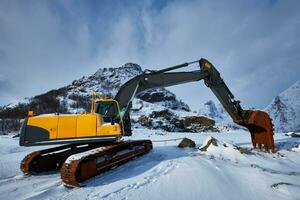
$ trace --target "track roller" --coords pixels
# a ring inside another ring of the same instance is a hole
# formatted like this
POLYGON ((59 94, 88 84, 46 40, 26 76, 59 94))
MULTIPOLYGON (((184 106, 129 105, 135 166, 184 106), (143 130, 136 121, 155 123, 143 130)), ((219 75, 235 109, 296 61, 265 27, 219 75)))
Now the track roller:
POLYGON ((100 147, 95 149, 70 156, 64 163, 61 169, 61 177, 65 186, 70 187, 80 187, 82 182, 89 179, 94 177, 103 172, 130 160, 136 157, 148 153, 152 148, 152 142, 149 140, 139 140, 137 141, 127 141, 114 144, 107 146, 100 147))

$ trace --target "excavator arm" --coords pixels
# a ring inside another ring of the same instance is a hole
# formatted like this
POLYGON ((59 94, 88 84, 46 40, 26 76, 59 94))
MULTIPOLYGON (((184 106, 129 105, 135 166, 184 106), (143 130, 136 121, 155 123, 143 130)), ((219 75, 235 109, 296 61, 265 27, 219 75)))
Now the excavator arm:
MULTIPOLYGON (((154 88, 165 87, 177 85, 190 82, 204 80, 205 85, 209 87, 231 117, 235 123, 245 127, 250 131, 253 147, 261 149, 263 144, 264 150, 275 152, 275 146, 274 146, 272 121, 267 113, 257 110, 243 110, 239 101, 235 100, 233 95, 227 86, 217 70, 210 62, 203 58, 200 59, 200 60, 171 67, 157 71, 151 71, 147 70, 142 74, 135 77, 130 80, 123 85, 122 85, 114 99, 118 102, 121 110, 123 110, 123 117, 125 124, 125 130, 129 130, 125 135, 131 135, 130 130, 130 122, 129 117, 129 113, 132 103, 133 98, 139 93, 146 90, 154 88), (198 70, 187 72, 169 72, 171 71, 186 67, 195 63, 199 63, 200 69, 198 70)), ((109 112, 112 117, 114 112, 111 108, 109 112)))

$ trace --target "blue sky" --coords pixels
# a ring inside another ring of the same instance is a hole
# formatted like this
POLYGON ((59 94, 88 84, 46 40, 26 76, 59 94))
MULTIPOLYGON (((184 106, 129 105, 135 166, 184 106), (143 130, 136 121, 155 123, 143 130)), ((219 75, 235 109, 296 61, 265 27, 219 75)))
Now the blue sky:
MULTIPOLYGON (((70 83, 75 79, 94 73, 98 68, 120 66, 127 62, 134 62, 140 64, 143 68, 156 69, 198 59, 204 57, 210 60, 219 70, 223 78, 235 95, 245 106, 263 108, 278 94, 300 78, 300 45, 299 41, 300 29, 300 2, 295 0, 279 1, 262 0, 234 1, 183 1, 179 0, 169 1, 150 0, 140 1, 112 0, 92 1, 70 1, 66 0, 42 1, 21 1, 1 0, 0 5, 0 105, 15 102, 24 97, 29 97, 70 83)), ((190 83, 169 88, 195 110, 204 102, 215 97, 202 83, 190 83)))

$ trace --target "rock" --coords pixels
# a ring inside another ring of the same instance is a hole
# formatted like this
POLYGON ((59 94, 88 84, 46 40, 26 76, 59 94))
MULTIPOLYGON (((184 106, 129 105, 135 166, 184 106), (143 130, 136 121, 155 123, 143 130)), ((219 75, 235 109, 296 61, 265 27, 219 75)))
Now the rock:
POLYGON ((211 137, 208 137, 210 138, 206 140, 205 144, 204 144, 198 149, 201 151, 207 151, 208 147, 211 145, 218 146, 217 141, 215 138, 211 137))
POLYGON ((174 132, 172 131, 181 132, 192 132, 196 133, 201 132, 208 132, 208 131, 212 132, 216 132, 220 131, 213 125, 215 125, 215 121, 203 116, 191 116, 181 117, 177 115, 172 111, 168 109, 164 109, 164 110, 157 111, 153 111, 149 116, 153 123, 152 123, 150 128, 158 129, 162 129, 169 132, 174 132))
POLYGON ((192 140, 187 138, 183 138, 182 140, 178 145, 179 148, 191 147, 195 147, 195 142, 192 140))
POLYGON ((300 130, 300 80, 299 80, 294 83, 294 84, 274 98, 270 105, 265 108, 265 109, 272 119, 274 126, 276 132, 285 132, 294 131, 299 132, 300 130))
POLYGON ((164 130, 168 132, 172 132, 176 131, 181 132, 182 130, 182 128, 179 123, 179 118, 175 113, 168 109, 164 109, 164 110, 157 111, 153 111, 149 116, 149 118, 153 121, 151 129, 160 129, 164 130))
MULTIPOLYGON (((132 78, 143 73, 142 69, 139 65, 132 63, 128 63, 120 67, 112 68, 100 68, 97 72, 90 76, 85 76, 79 79, 75 80, 70 84, 58 89, 54 89, 42 94, 30 98, 26 98, 17 103, 11 104, 4 106, 0 106, 0 126, 0 132, 2 129, 6 132, 10 131, 11 127, 17 127, 12 130, 14 131, 18 131, 21 125, 19 120, 27 117, 28 111, 31 110, 38 114, 53 113, 74 113, 89 112, 91 109, 91 94, 95 92, 100 93, 103 97, 112 98, 116 95, 122 85, 132 78), (7 119, 18 120, 16 126, 11 126, 7 119), (4 123, 3 120, 7 120, 4 123)), ((140 101, 149 103, 170 109, 181 111, 190 111, 188 105, 176 98, 176 95, 164 88, 159 88, 157 89, 148 90, 141 93, 137 97, 140 101)), ((141 111, 143 114, 143 106, 138 108, 136 111, 141 111)), ((167 129, 173 131, 174 128, 167 127, 167 129)))
POLYGON ((184 132, 205 132, 212 131, 216 132, 219 130, 214 127, 215 123, 215 121, 206 117, 202 116, 189 116, 187 117, 183 117, 185 118, 181 119, 179 124, 181 124, 184 132))
POLYGON ((180 100, 178 100, 176 99, 176 95, 169 91, 164 88, 155 88, 157 89, 152 89, 142 92, 137 95, 138 98, 144 101, 151 103, 158 103, 163 106, 172 109, 177 110, 190 111, 190 110, 189 106, 180 100))
POLYGON ((212 145, 219 148, 219 151, 223 152, 228 150, 233 149, 239 151, 239 153, 243 154, 247 154, 250 153, 250 150, 246 148, 240 147, 233 144, 227 143, 221 142, 223 141, 218 141, 218 140, 212 137, 208 137, 201 147, 198 149, 203 152, 209 151, 208 150, 208 148, 212 145))
POLYGON ((237 150, 242 154, 246 154, 250 153, 250 149, 239 147, 236 146, 237 150))
POLYGON ((21 126, 22 120, 20 119, 0 119, 0 135, 2 131, 3 133, 7 132, 5 133, 11 132, 15 132, 19 130, 21 126))
POLYGON ((290 132, 289 132, 285 134, 285 136, 296 137, 300 137, 300 133, 290 132))
POLYGON ((185 117, 184 120, 184 124, 185 126, 189 126, 193 124, 198 124, 202 126, 213 126, 215 125, 215 121, 206 117, 202 116, 188 116, 190 117, 185 117))
POLYGON ((154 111, 148 116, 151 118, 163 118, 169 120, 170 120, 174 117, 174 113, 167 109, 159 111, 154 111))
POLYGON ((143 126, 150 127, 152 126, 152 120, 148 117, 144 115, 143 115, 138 118, 138 122, 143 126))

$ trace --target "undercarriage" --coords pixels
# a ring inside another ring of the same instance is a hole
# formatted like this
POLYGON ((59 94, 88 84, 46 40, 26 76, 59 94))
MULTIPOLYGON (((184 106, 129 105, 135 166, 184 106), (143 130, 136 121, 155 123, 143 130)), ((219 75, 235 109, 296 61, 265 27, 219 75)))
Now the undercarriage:
POLYGON ((29 154, 22 160, 20 168, 25 175, 34 175, 52 172, 60 170, 62 180, 65 186, 70 187, 80 187, 84 181, 94 177, 101 173, 110 169, 113 167, 120 165, 134 158, 145 154, 152 149, 152 142, 149 140, 138 140, 134 141, 130 141, 101 143, 77 144, 70 144, 33 152, 29 154))

